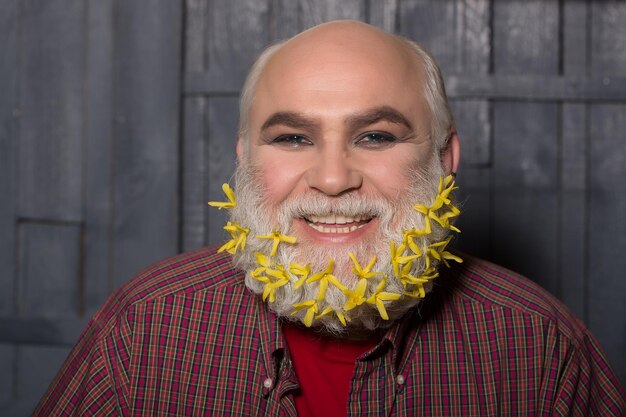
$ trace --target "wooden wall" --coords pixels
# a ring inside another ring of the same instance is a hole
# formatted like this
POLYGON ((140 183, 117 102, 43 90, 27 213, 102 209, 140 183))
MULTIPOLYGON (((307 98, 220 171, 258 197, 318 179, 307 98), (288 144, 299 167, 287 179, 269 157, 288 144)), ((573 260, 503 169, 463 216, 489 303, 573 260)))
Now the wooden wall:
POLYGON ((220 185, 233 174, 238 92, 249 65, 264 46, 320 22, 340 18, 360 19, 424 43, 441 63, 462 141, 462 165, 459 176, 465 210, 458 247, 523 272, 559 297, 587 322, 626 383, 626 246, 626 13, 625 1, 545 0, 185 0, 2 0, 0 10, 0 268, 0 415, 26 415, 43 391, 85 323, 110 292, 154 260, 221 240, 224 217, 207 208, 206 200, 221 198, 220 185))

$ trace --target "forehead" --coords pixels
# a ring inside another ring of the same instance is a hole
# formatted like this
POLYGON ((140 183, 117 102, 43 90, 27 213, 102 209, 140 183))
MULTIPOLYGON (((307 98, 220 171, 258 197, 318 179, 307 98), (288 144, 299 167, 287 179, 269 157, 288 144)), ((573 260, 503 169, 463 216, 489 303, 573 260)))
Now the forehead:
POLYGON ((392 36, 369 28, 347 28, 319 33, 305 34, 302 39, 296 38, 284 45, 268 62, 257 84, 255 95, 250 112, 251 127, 262 125, 266 117, 278 111, 291 111, 322 118, 329 117, 338 118, 345 114, 356 113, 363 109, 387 106, 396 109, 407 117, 424 118, 424 103, 422 91, 422 65, 409 47, 392 36))

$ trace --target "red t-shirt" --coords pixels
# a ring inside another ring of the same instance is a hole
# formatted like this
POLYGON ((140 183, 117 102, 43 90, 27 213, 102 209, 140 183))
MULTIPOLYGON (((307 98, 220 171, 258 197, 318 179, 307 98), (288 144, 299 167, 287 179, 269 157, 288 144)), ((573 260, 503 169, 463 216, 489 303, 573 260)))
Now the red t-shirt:
POLYGON ((300 390, 294 394, 295 405, 299 416, 304 417, 321 417, 346 416, 350 382, 353 375, 356 359, 376 345, 379 340, 367 341, 354 341, 337 339, 320 335, 313 330, 286 323, 283 327, 283 332, 285 336, 294 369, 300 385, 300 390))

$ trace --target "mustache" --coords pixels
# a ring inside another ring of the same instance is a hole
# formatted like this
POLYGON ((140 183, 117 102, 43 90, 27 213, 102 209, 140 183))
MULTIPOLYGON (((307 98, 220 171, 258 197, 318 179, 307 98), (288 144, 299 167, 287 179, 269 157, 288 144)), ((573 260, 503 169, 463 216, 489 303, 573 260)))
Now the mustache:
POLYGON ((309 216, 343 215, 349 217, 369 217, 390 218, 394 213, 397 204, 384 198, 366 196, 355 192, 337 196, 329 197, 322 194, 312 194, 310 193, 291 197, 281 203, 277 213, 277 220, 282 224, 288 224, 295 218, 305 218, 309 216))

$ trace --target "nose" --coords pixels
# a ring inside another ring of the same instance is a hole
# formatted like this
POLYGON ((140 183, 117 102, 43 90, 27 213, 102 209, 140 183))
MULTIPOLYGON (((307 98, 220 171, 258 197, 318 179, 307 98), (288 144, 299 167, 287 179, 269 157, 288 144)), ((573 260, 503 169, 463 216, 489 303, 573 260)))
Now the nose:
POLYGON ((349 154, 349 151, 342 146, 324 146, 315 154, 315 160, 307 172, 306 179, 309 187, 313 188, 329 196, 337 196, 343 193, 360 188, 362 184, 363 179, 361 171, 349 154))

